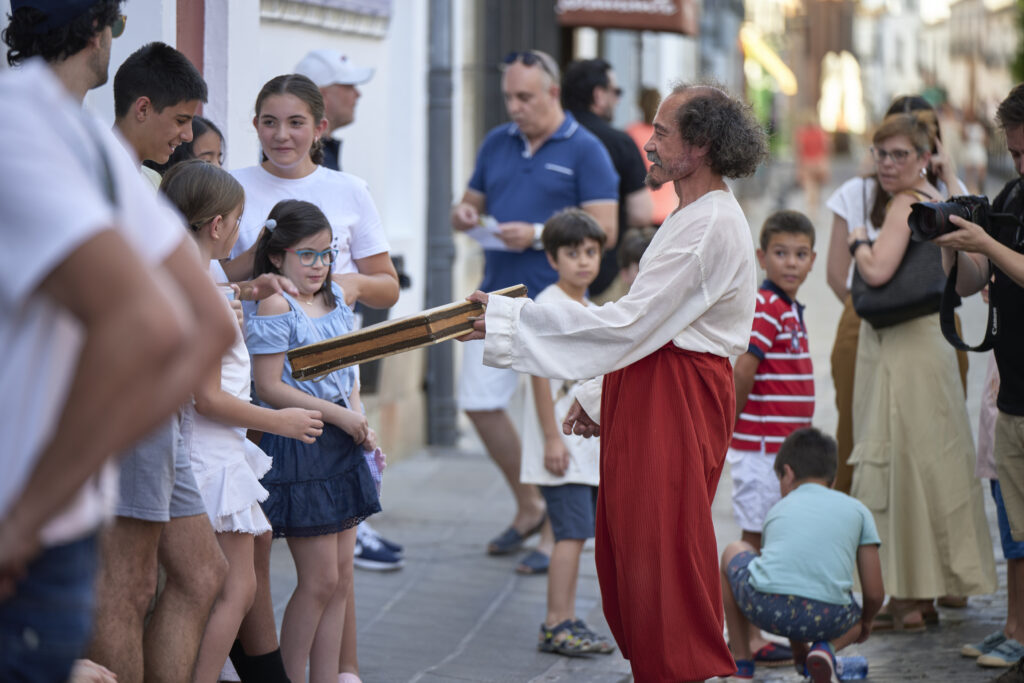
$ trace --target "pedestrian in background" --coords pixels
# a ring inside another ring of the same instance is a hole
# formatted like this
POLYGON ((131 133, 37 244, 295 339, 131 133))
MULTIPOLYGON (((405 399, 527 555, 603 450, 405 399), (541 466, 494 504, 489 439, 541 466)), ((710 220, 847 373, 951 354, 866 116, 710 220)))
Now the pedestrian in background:
MULTIPOLYGON (((561 101, 564 109, 572 114, 576 120, 599 139, 608 151, 619 180, 618 205, 618 222, 620 238, 631 229, 647 227, 653 224, 653 203, 649 189, 644 184, 646 169, 641 154, 628 134, 611 126, 615 108, 621 96, 621 91, 614 71, 609 63, 601 58, 573 62, 566 69, 562 81, 561 101)), ((612 284, 618 272, 617 245, 605 249, 598 276, 590 286, 589 295, 600 303, 606 300, 602 295, 612 284)), ((615 298, 622 293, 617 292, 610 298, 615 298)))
MULTIPOLYGON (((815 227, 804 214, 796 211, 779 211, 770 215, 762 225, 756 257, 767 275, 758 291, 754 319, 747 352, 737 357, 734 369, 736 392, 736 423, 727 457, 732 479, 732 503, 735 518, 741 529, 741 540, 756 550, 760 548, 766 516, 781 497, 773 462, 782 442, 793 431, 810 425, 814 412, 814 377, 803 307, 795 298, 814 263, 815 227)), ((755 663, 774 665, 791 662, 793 654, 790 648, 767 642, 755 631, 749 644, 755 663)))
MULTIPOLYGON (((0 680, 65 681, 75 659, 83 654, 93 623, 93 594, 99 526, 109 518, 117 486, 116 468, 93 478, 111 455, 130 446, 170 417, 227 347, 236 328, 229 314, 210 300, 217 295, 176 216, 146 185, 110 130, 80 108, 86 93, 107 81, 111 41, 125 29, 118 0, 70 3, 45 0, 14 0, 10 22, 3 34, 14 69, 0 76, 0 132, 5 149, 21 149, 32 140, 32 153, 5 155, 0 162, 0 227, 5 237, 0 282, 0 334, 7 340, 0 366, 3 387, 18 399, 0 411, 1 432, 10 440, 0 458, 4 472, 0 492, 0 680)), ((167 635, 166 646, 190 668, 193 660, 177 635, 167 635)), ((142 625, 126 636, 135 647, 132 654, 141 664, 142 625)), ((126 564, 145 552, 131 544, 117 549, 126 564)), ((116 671, 122 681, 142 680, 142 667, 116 671)), ((151 581, 156 576, 154 543, 151 581)))
POLYGON ((652 163, 648 185, 673 184, 680 201, 677 209, 654 237, 628 295, 594 310, 569 302, 539 304, 476 292, 469 298, 488 305, 471 338, 485 337, 485 362, 543 376, 583 378, 606 372, 603 378, 582 384, 562 429, 601 437, 601 484, 598 496, 596 559, 605 617, 637 680, 691 681, 734 674, 736 667, 724 639, 717 549, 710 508, 723 467, 735 414, 735 390, 729 357, 746 351, 754 310, 755 281, 749 224, 724 178, 749 176, 767 155, 767 138, 748 107, 716 86, 679 84, 662 103, 654 122, 655 133, 645 146, 652 163))
MULTIPOLYGON (((853 264, 848 242, 850 233, 861 226, 865 228, 869 239, 876 239, 884 219, 888 193, 879 186, 876 173, 850 178, 839 186, 827 200, 826 206, 834 214, 826 265, 828 285, 844 305, 835 335, 830 360, 838 418, 836 432, 838 448, 838 468, 834 487, 849 494, 852 472, 848 459, 853 447, 853 422, 852 413, 856 358, 861 319, 854 310, 849 293, 853 272, 853 264)), ((936 146, 932 151, 932 162, 926 170, 929 180, 943 196, 965 193, 966 189, 956 176, 953 164, 939 147, 941 138, 936 137, 936 146)), ((931 105, 921 96, 902 96, 893 101, 886 115, 915 112, 933 112, 931 105)), ((967 355, 959 351, 957 357, 963 386, 966 393, 967 355)))
MULTIPOLYGON (((487 215, 494 220, 503 249, 486 249, 482 290, 489 291, 523 283, 533 297, 558 278, 548 261, 540 238, 545 220, 567 207, 578 207, 592 216, 606 233, 608 247, 616 243, 618 227, 618 178, 608 153, 599 140, 560 106, 560 70, 550 55, 536 50, 509 53, 503 62, 502 89, 510 122, 489 131, 479 150, 474 170, 462 199, 452 209, 452 228, 464 232, 480 225, 487 215)), ((520 551, 525 539, 539 532, 545 522, 545 503, 535 486, 520 483, 520 437, 507 411, 521 379, 517 372, 483 365, 483 343, 475 342, 464 345, 458 399, 516 500, 516 513, 510 525, 486 545, 488 554, 503 555, 520 551)), ((549 533, 539 549, 549 555, 554 540, 549 533)))
MULTIPOLYGON (((955 217, 950 220, 957 229, 934 240, 943 248, 943 266, 949 273, 955 259, 958 267, 957 292, 964 297, 988 286, 1000 309, 1002 322, 993 349, 999 372, 999 384, 993 450, 1011 540, 1018 543, 1024 541, 1024 473, 1020 466, 1024 452, 1024 382, 1024 367, 1020 353, 1020 341, 1024 336, 1024 259, 1014 247, 991 238, 983 226, 955 217)), ((1018 175, 1024 177, 1024 84, 1017 84, 997 108, 997 120, 1005 135, 1006 143, 1018 175)), ((991 205, 995 213, 1010 213, 1019 219, 1024 218, 1024 181, 1017 177, 1007 183, 991 205)), ((1012 619, 1018 630, 1024 623, 1024 610, 1020 590, 1024 583, 1024 562, 1008 562, 1007 572, 1012 572, 1017 594, 1010 593, 1008 623, 1012 619)), ((1001 683, 1019 683, 1024 680, 1024 658, 1020 658, 997 680, 1001 683)), ((1005 642, 988 653, 1005 660, 1012 657, 1013 645, 1004 648, 1005 642)), ((1021 633, 1008 634, 1019 643, 1021 633)))
MULTIPOLYGON (((994 558, 979 484, 974 475, 974 451, 962 387, 958 379, 955 350, 941 337, 938 311, 880 327, 861 321, 857 354, 853 412, 854 446, 849 461, 853 468, 851 493, 872 511, 882 541, 881 558, 886 588, 892 598, 876 619, 874 629, 921 630, 938 619, 933 600, 940 597, 991 593, 995 587, 994 558)), ((850 233, 850 249, 859 275, 870 287, 881 287, 892 279, 908 252, 911 234, 907 221, 913 202, 941 201, 942 196, 926 177, 937 130, 934 114, 897 114, 887 117, 874 134, 872 152, 875 159, 879 187, 890 196, 876 241, 869 243, 867 229, 861 226, 850 233)))
MULTIPOLYGON (((338 131, 354 122, 356 105, 361 94, 357 86, 369 82, 375 72, 373 68, 359 66, 345 55, 333 50, 321 49, 311 51, 296 65, 295 72, 307 77, 317 85, 323 98, 324 106, 324 116, 328 122, 327 131, 321 136, 323 157, 319 163, 327 168, 341 171, 341 158, 342 140, 334 135, 338 131)), ((401 569, 403 565, 403 546, 383 537, 365 521, 358 526, 354 559, 355 567, 373 571, 389 571, 401 569)), ((364 313, 357 303, 356 314, 364 313)))

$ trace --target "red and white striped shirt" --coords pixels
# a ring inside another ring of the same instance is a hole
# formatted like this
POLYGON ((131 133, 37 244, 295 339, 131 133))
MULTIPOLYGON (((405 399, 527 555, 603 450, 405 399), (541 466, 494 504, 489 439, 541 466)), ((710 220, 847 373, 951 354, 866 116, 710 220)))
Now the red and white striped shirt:
POLYGON ((738 450, 763 451, 767 454, 775 454, 783 440, 794 430, 811 425, 814 409, 814 379, 806 329, 803 320, 803 305, 793 301, 772 282, 766 279, 758 292, 754 319, 748 351, 760 359, 747 402, 735 425, 731 447, 738 450))

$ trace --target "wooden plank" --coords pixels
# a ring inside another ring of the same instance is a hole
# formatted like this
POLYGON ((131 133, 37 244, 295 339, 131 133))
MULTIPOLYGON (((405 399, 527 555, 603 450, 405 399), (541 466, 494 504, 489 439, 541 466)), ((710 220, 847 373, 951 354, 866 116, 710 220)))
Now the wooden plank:
MULTIPOLYGON (((483 313, 485 307, 480 303, 464 301, 449 304, 397 319, 380 323, 330 339, 287 351, 292 368, 292 377, 298 380, 314 380, 339 369, 443 342, 470 332, 473 327, 473 319, 483 313)), ((521 284, 492 292, 491 294, 512 297, 526 297, 527 288, 521 284)))

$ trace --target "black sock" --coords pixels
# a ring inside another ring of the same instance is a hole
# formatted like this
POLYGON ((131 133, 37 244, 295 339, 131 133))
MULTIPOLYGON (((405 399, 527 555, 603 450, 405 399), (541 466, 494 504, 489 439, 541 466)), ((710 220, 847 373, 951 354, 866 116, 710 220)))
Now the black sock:
POLYGON ((242 683, 291 683, 287 676, 279 648, 271 652, 260 655, 247 655, 237 639, 233 644, 230 654, 230 658, 242 683))

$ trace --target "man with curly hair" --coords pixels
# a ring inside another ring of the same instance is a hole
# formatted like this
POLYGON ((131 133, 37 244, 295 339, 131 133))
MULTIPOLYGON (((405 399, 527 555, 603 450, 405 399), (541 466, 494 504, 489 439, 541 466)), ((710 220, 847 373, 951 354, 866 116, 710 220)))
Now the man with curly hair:
POLYGON ((484 363, 542 376, 580 379, 605 373, 604 377, 581 385, 562 430, 601 438, 601 483, 598 496, 596 561, 606 619, 637 681, 693 681, 734 674, 736 667, 723 637, 723 610, 711 508, 733 427, 735 396, 730 357, 746 351, 755 305, 755 267, 749 224, 724 179, 751 175, 767 154, 766 137, 746 106, 717 86, 678 85, 660 106, 646 151, 652 162, 647 181, 652 187, 673 183, 680 204, 655 235, 640 264, 639 272, 627 296, 596 309, 475 294, 469 299, 487 304, 486 314, 466 338, 485 338, 484 363))

